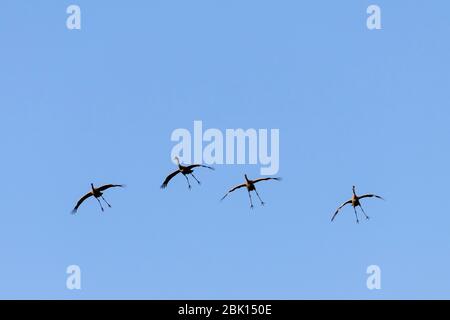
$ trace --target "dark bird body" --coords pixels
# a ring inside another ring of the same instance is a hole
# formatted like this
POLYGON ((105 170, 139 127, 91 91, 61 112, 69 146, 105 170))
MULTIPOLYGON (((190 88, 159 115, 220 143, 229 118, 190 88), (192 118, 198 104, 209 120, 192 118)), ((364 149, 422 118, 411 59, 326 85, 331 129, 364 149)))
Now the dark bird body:
POLYGON ((332 217, 331 221, 333 221, 341 209, 348 204, 351 204, 354 210, 356 218, 356 222, 359 223, 358 214, 357 215, 356 207, 360 207, 361 210, 366 218, 367 219, 369 219, 361 205, 360 199, 373 197, 384 200, 383 198, 377 195, 373 194, 367 194, 360 196, 359 197, 356 193, 356 188, 354 185, 352 189, 353 193, 352 198, 343 203, 336 211, 332 217))
POLYGON ((189 190, 190 188, 191 190, 191 185, 188 176, 190 175, 195 179, 198 184, 200 184, 200 182, 195 176, 193 173, 195 171, 192 169, 199 167, 207 168, 211 170, 214 170, 214 168, 207 166, 199 164, 188 165, 188 166, 181 165, 178 157, 175 157, 176 162, 177 160, 178 169, 167 176, 161 186, 162 189, 166 188, 171 179, 180 173, 184 176, 187 182, 189 190))
POLYGON ((248 179, 247 175, 245 173, 244 178, 245 176, 245 182, 239 185, 233 187, 223 196, 221 200, 228 196, 229 193, 233 192, 238 189, 245 187, 247 189, 249 197, 251 208, 253 208, 253 204, 251 195, 250 191, 255 191, 255 192, 261 203, 261 206, 265 204, 260 197, 256 189, 255 184, 261 181, 274 180, 279 181, 282 179, 278 177, 274 178, 267 177, 269 178, 260 178, 253 180, 248 179))
POLYGON ((124 187, 124 185, 109 184, 101 186, 102 187, 97 188, 96 189, 92 183, 91 184, 91 191, 84 195, 77 203, 75 207, 72 211, 73 214, 75 214, 82 203, 87 199, 93 196, 98 202, 102 211, 104 211, 104 209, 100 201, 100 197, 108 206, 108 207, 112 207, 111 206, 106 200, 103 196, 103 191, 104 191, 110 188, 119 187, 124 187))

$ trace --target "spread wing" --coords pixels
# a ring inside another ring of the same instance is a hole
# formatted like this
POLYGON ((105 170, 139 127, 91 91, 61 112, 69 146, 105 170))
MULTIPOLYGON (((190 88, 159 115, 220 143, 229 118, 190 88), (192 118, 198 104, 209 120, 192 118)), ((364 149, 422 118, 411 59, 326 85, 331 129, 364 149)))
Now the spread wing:
POLYGON ((122 187, 122 188, 126 186, 119 184, 106 184, 108 185, 104 185, 98 188, 97 190, 102 191, 106 190, 110 188, 118 187, 122 187))
POLYGON ((333 221, 338 213, 342 208, 348 204, 351 204, 352 202, 351 198, 350 200, 349 200, 344 203, 338 208, 337 209, 332 218, 331 221, 333 221))
POLYGON ((374 194, 367 194, 360 196, 357 198, 361 199, 365 198, 376 197, 376 198, 384 200, 382 197, 374 194))
POLYGON ((238 185, 231 188, 221 199, 221 201, 226 197, 227 197, 228 194, 238 189, 246 186, 246 184, 244 183, 239 185, 238 185))
POLYGON ((72 214, 75 214, 77 211, 80 205, 87 199, 93 195, 92 192, 88 192, 90 193, 85 194, 77 203, 73 210, 72 209, 72 214))
POLYGON ((164 181, 161 186, 162 189, 166 188, 170 180, 179 173, 181 172, 178 170, 173 172, 169 175, 168 175, 164 181))
POLYGON ((192 165, 186 166, 186 168, 191 169, 198 167, 209 168, 207 169, 215 170, 214 168, 209 166, 198 164, 194 164, 192 165))
POLYGON ((253 180, 253 183, 256 183, 261 181, 274 180, 278 181, 283 180, 279 177, 268 177, 266 178, 259 178, 255 180, 253 180))

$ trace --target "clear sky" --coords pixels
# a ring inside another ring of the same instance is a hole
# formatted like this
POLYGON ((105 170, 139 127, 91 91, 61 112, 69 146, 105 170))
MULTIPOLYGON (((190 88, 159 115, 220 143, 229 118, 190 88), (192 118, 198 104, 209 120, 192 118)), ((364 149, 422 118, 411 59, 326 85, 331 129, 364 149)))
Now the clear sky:
POLYGON ((450 214, 449 193, 450 5, 447 1, 275 1, 271 0, 75 1, 0 1, 0 191, 0 298, 38 298, 213 299, 217 298, 290 299, 317 298, 450 298, 450 214), (165 176, 175 169, 170 156, 172 131, 178 128, 192 129, 194 120, 202 120, 205 128, 275 128, 280 130, 280 181, 261 182, 258 191, 267 204, 250 211, 246 191, 240 190, 222 202, 218 201, 228 188, 243 180, 243 174, 259 177, 259 165, 215 165, 216 171, 196 170, 202 185, 188 191, 183 177, 176 177, 165 191, 159 188, 165 176), (74 217, 70 212, 79 197, 89 190, 89 183, 126 183, 127 188, 104 193, 113 207, 101 213, 95 200, 89 199, 74 217), (366 199, 364 208, 372 219, 356 224, 352 208, 345 208, 333 223, 329 222, 335 208, 350 197, 352 184, 361 193, 374 192, 387 200, 366 199), (374 2, 382 9, 382 31, 366 29, 366 8, 374 2), (74 2, 81 7, 82 30, 66 29, 66 7, 74 2), (74 264, 81 267, 82 291, 66 289, 66 267, 74 264), (366 267, 377 264, 381 269, 381 290, 366 289, 366 267))

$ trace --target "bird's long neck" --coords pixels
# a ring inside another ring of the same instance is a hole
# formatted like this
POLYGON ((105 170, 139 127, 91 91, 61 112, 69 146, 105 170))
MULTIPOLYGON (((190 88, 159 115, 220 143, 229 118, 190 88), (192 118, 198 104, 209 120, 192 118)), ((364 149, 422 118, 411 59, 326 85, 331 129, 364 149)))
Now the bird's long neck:
POLYGON ((176 162, 178 166, 179 168, 180 166, 180 162, 178 157, 175 157, 176 162))
POLYGON ((91 182, 91 189, 93 193, 95 192, 95 188, 93 184, 91 182))
POLYGON ((352 192, 353 192, 353 196, 356 197, 357 197, 356 193, 356 189, 357 188, 353 187, 352 192))
POLYGON ((249 182, 249 180, 246 174, 244 176, 247 183, 249 182))

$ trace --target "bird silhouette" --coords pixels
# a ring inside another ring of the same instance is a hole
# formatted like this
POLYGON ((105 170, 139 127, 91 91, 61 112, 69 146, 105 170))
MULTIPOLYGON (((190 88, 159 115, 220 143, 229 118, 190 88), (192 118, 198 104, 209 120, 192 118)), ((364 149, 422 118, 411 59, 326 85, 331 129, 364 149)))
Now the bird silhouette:
POLYGON ((221 201, 227 197, 228 195, 236 190, 241 188, 246 187, 246 188, 248 192, 250 203, 250 208, 254 208, 250 191, 255 191, 256 194, 260 201, 263 207, 265 203, 263 202, 256 189, 255 184, 262 181, 273 180, 279 181, 282 179, 279 177, 274 177, 260 178, 253 180, 248 179, 247 175, 245 173, 244 178, 245 176, 245 182, 241 184, 235 186, 230 189, 221 199, 221 201))
POLYGON ((168 185, 169 181, 178 174, 181 173, 185 178, 187 182, 189 190, 190 188, 191 190, 191 185, 189 180, 188 175, 190 175, 196 180, 199 185, 201 184, 199 180, 197 179, 193 173, 193 169, 199 167, 207 168, 211 170, 215 169, 209 166, 199 164, 195 164, 186 166, 181 165, 178 157, 175 157, 178 167, 178 169, 167 176, 161 186, 162 189, 165 189, 168 185))
POLYGON ((340 207, 338 207, 336 211, 332 217, 331 221, 333 221, 341 209, 347 205, 347 204, 351 204, 354 209, 355 214, 356 218, 356 222, 359 223, 358 215, 357 212, 356 207, 358 207, 358 205, 368 221, 369 217, 365 212, 361 205, 360 200, 364 198, 369 198, 373 197, 384 200, 383 198, 377 195, 373 194, 365 194, 361 196, 356 195, 356 188, 354 185, 352 189, 353 193, 353 194, 352 198, 343 203, 340 207))
POLYGON ((110 184, 104 185, 98 188, 95 188, 93 184, 91 182, 91 191, 86 194, 78 201, 76 205, 72 211, 72 214, 75 214, 82 203, 87 199, 91 197, 95 197, 99 204, 102 212, 104 211, 104 209, 101 203, 100 198, 109 206, 107 207, 111 207, 111 206, 106 200, 103 196, 103 191, 104 191, 110 188, 119 187, 124 187, 124 185, 114 184, 110 184))

